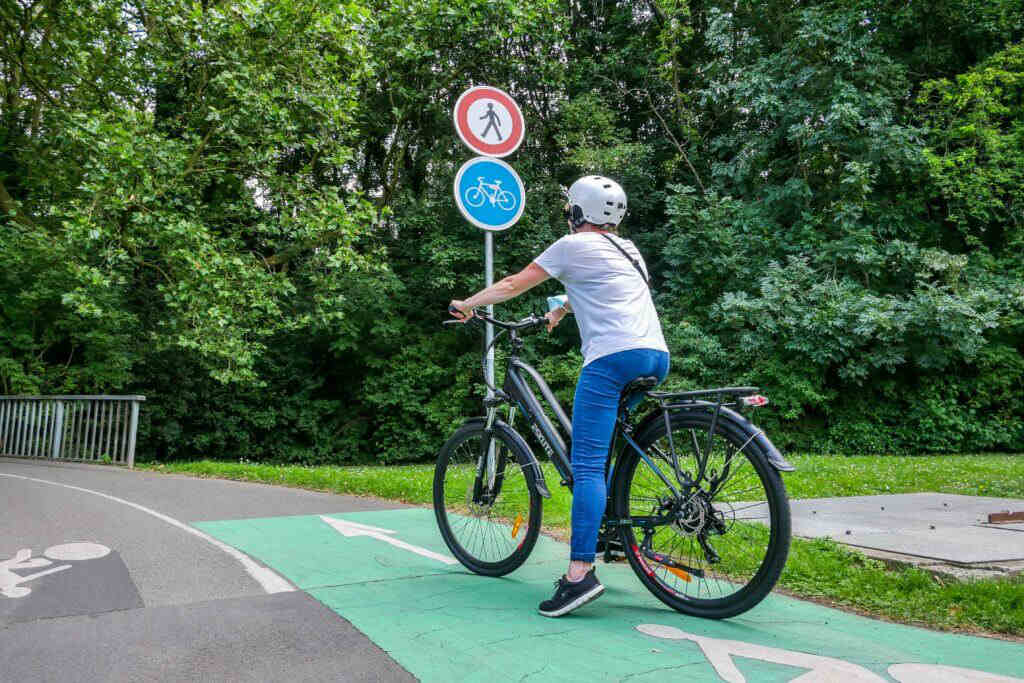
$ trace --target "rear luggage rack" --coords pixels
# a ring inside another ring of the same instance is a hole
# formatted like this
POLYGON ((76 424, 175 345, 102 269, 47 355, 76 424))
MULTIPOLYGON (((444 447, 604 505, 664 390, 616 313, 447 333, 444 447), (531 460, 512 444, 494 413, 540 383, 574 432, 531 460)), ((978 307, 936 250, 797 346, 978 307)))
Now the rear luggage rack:
POLYGON ((739 404, 745 407, 753 407, 765 405, 768 401, 765 397, 757 395, 760 387, 728 387, 712 389, 680 392, 659 392, 655 391, 647 392, 647 396, 659 402, 662 408, 683 407, 691 406, 699 401, 712 397, 738 397, 736 403, 726 403, 720 400, 713 401, 720 405, 734 405, 739 404))

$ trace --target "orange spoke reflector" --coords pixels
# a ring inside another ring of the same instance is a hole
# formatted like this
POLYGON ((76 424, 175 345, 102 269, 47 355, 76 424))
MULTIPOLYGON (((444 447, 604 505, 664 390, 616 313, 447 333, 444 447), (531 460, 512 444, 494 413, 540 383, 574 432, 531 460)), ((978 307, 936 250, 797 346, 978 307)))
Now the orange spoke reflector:
POLYGON ((517 516, 514 522, 512 529, 512 536, 514 539, 517 535, 520 528, 521 523, 523 522, 523 518, 521 514, 517 514, 517 516))
POLYGON ((666 570, 674 574, 680 578, 687 582, 692 582, 692 576, 684 570, 677 568, 671 567, 666 565, 662 565, 666 570))

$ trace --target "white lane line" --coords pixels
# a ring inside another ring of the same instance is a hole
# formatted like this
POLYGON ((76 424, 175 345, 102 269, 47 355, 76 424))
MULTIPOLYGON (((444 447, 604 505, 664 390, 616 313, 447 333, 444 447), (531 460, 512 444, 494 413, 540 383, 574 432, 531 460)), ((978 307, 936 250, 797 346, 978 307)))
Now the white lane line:
POLYGON ((0 477, 5 477, 30 481, 58 486, 99 496, 128 506, 150 515, 212 544, 237 560, 251 577, 259 583, 268 594, 296 591, 295 587, 285 579, 271 569, 261 566, 245 554, 197 529, 164 514, 136 503, 101 492, 67 484, 19 475, 0 473, 0 477))

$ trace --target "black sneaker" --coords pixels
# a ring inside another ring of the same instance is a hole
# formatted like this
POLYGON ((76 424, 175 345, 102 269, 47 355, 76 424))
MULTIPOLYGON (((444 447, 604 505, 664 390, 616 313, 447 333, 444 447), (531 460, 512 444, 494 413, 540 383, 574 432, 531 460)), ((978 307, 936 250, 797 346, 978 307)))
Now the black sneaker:
POLYGON ((605 591, 603 586, 597 579, 593 568, 587 572, 582 580, 578 582, 570 582, 564 575, 555 583, 556 589, 554 596, 550 599, 539 604, 539 611, 542 615, 550 617, 559 617, 599 597, 605 591))

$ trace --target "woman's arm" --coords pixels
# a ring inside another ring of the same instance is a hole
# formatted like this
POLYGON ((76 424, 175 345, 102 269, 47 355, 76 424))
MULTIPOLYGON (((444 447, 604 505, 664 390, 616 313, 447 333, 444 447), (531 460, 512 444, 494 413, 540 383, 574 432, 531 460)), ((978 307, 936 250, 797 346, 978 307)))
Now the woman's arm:
POLYGON ((461 320, 467 320, 472 317, 472 308, 504 302, 517 296, 550 278, 545 270, 532 261, 528 266, 518 273, 509 276, 489 287, 484 289, 465 300, 452 300, 450 304, 462 313, 463 317, 455 316, 461 320))

